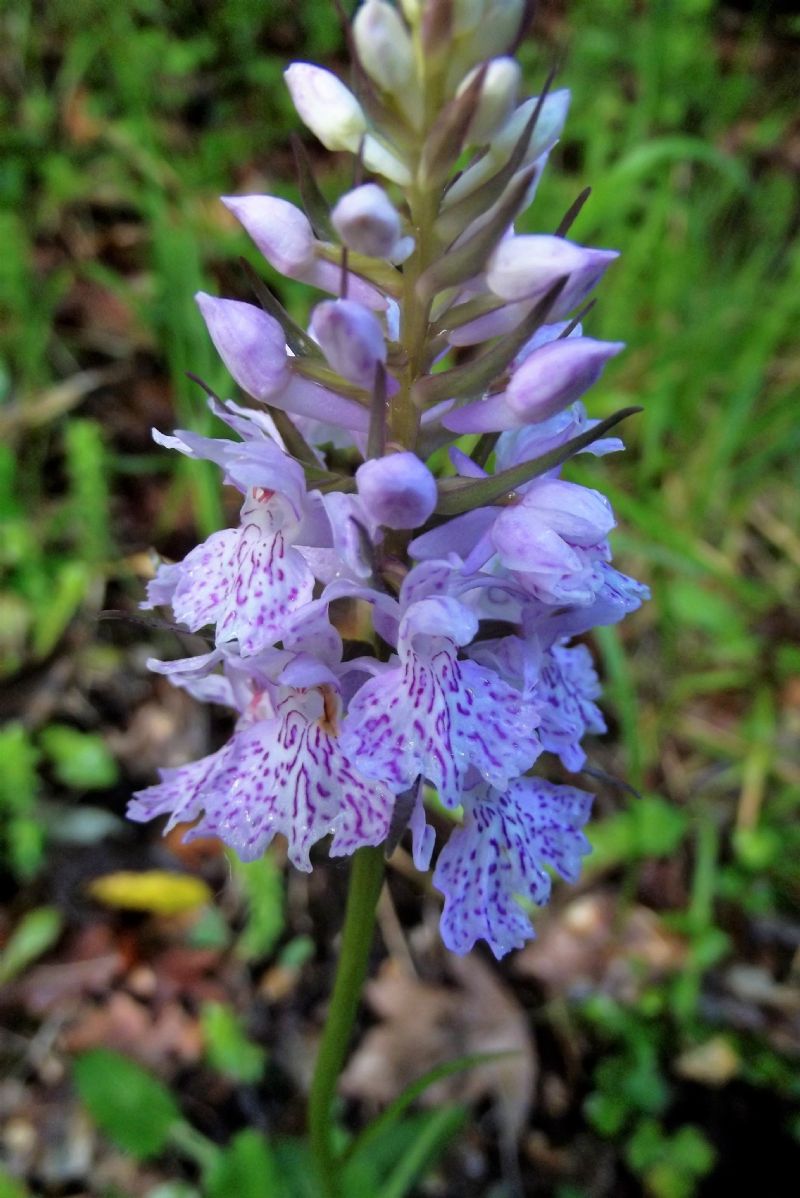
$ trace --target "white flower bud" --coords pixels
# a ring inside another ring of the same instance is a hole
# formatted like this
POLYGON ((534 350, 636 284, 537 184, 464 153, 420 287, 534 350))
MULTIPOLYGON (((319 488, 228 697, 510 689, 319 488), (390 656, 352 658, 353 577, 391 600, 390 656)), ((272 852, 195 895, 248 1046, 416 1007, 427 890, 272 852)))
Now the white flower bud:
POLYGON ((404 22, 395 8, 384 0, 367 0, 357 11, 353 24, 353 32, 360 61, 368 74, 383 90, 399 97, 412 81, 414 74, 414 56, 410 38, 404 22))
MULTIPOLYGON (((495 173, 508 159, 522 134, 538 102, 538 97, 531 97, 518 106, 492 137, 486 154, 465 170, 448 191, 444 203, 445 209, 473 192, 495 173)), ((570 93, 568 89, 561 89, 546 95, 522 162, 523 166, 531 164, 542 156, 556 142, 565 122, 570 102, 570 93)))
MULTIPOLYGON (((521 74, 519 65, 513 58, 501 57, 490 61, 487 65, 481 91, 469 131, 469 139, 473 144, 480 145, 488 141, 508 121, 516 101, 521 74)), ((481 68, 476 67, 462 81, 457 94, 461 95, 470 85, 481 68)))
POLYGON ((558 318, 567 312, 587 294, 618 255, 615 251, 601 250, 582 246, 557 236, 532 234, 508 237, 501 242, 490 257, 486 267, 486 281, 490 290, 504 300, 539 299, 559 278, 566 277, 568 281, 549 316, 558 318))
POLYGON ((356 98, 333 73, 313 64, 299 62, 291 65, 284 74, 294 105, 302 121, 329 150, 347 150, 356 153, 367 128, 366 118, 356 98))

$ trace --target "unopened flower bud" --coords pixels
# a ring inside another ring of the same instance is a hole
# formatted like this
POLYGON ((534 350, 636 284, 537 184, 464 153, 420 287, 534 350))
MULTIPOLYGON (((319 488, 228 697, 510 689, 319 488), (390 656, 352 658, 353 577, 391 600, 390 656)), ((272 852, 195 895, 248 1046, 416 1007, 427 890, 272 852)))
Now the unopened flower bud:
POLYGON ((547 420, 575 401, 599 378, 606 363, 624 348, 623 343, 600 342, 589 338, 557 338, 533 350, 514 372, 506 389, 447 414, 443 421, 446 427, 459 434, 504 431, 547 420))
POLYGON ((329 150, 348 150, 355 153, 367 129, 366 117, 358 101, 345 85, 331 72, 313 64, 298 62, 293 64, 283 73, 294 105, 302 121, 329 150))
MULTIPOLYGON (((222 197, 226 206, 240 222, 270 265, 286 276, 312 285, 326 291, 338 293, 341 287, 342 273, 340 264, 325 259, 319 253, 320 244, 316 239, 308 219, 302 211, 287 201, 276 197, 255 195, 238 197, 222 197)), ((348 277, 348 291, 351 297, 372 308, 381 309, 386 306, 386 299, 378 290, 351 272, 348 277)))
POLYGON ((314 309, 309 328, 311 334, 319 344, 331 368, 344 378, 367 389, 372 389, 377 364, 386 362, 386 345, 380 323, 370 311, 356 302, 347 299, 320 302, 314 309))
POLYGON ((413 452, 400 452, 365 462, 356 472, 356 481, 359 494, 376 523, 392 529, 411 529, 420 527, 433 512, 437 501, 436 482, 426 466, 413 452))
POLYGON ((356 12, 353 24, 353 32, 360 61, 367 73, 384 91, 399 97, 411 84, 414 74, 414 58, 412 44, 406 27, 396 8, 382 0, 367 0, 356 12))
POLYGON ((448 60, 447 82, 449 87, 455 87, 467 72, 478 63, 510 52, 520 30, 525 0, 464 0, 453 0, 453 24, 455 37, 451 44, 448 60))
POLYGON ((332 211, 332 221, 344 244, 353 250, 373 257, 385 259, 391 258, 401 237, 400 217, 385 192, 377 184, 369 183, 360 186, 342 196, 332 211))
POLYGON ((489 57, 506 53, 511 49, 520 30, 525 7, 524 0, 489 0, 484 17, 477 32, 477 36, 483 55, 489 57))
POLYGON ((277 270, 290 278, 302 278, 314 264, 316 243, 311 225, 303 212, 288 201, 272 196, 253 195, 222 197, 222 201, 240 222, 265 258, 277 270))
POLYGON ((607 268, 618 256, 617 252, 583 247, 558 236, 534 234, 510 237, 502 241, 491 256, 487 265, 486 280, 491 291, 506 301, 540 298, 561 278, 566 276, 567 282, 548 317, 554 318, 570 310, 591 290, 607 268))
POLYGON ((286 388, 291 378, 284 334, 279 323, 261 309, 244 302, 220 299, 199 291, 195 298, 214 344, 229 371, 239 386, 248 394, 260 400, 269 400, 286 388))
POLYGON ((577 399, 599 378, 606 363, 623 350, 624 342, 604 342, 581 337, 555 340, 533 351, 513 374, 505 393, 509 408, 518 418, 520 425, 545 420, 562 410, 577 399))
MULTIPOLYGON (((488 141, 507 121, 515 104, 520 80, 520 67, 514 59, 500 56, 487 64, 480 95, 469 130, 469 141, 479 145, 488 141)), ((462 94, 470 85, 481 68, 476 66, 462 81, 457 94, 462 94)))
POLYGON ((356 98, 333 73, 312 64, 299 62, 292 65, 283 73, 295 107, 303 122, 328 149, 361 153, 366 168, 381 174, 404 187, 410 182, 411 174, 405 163, 385 144, 367 131, 366 117, 356 98))
MULTIPOLYGON (((492 137, 486 154, 463 172, 448 191, 444 206, 448 207, 474 191, 497 171, 503 163, 507 161, 523 134, 526 126, 538 104, 539 97, 530 97, 516 108, 492 137)), ((571 97, 569 89, 559 89, 545 97, 525 151, 521 165, 529 165, 542 156, 557 140, 565 123, 571 97)))

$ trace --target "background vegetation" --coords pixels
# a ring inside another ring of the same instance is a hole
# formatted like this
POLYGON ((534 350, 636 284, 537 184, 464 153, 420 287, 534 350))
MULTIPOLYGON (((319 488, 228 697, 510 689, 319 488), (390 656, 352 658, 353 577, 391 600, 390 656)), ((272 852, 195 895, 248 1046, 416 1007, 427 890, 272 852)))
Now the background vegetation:
MULTIPOLYGON (((587 880, 538 916, 538 942, 497 969, 480 954, 462 967, 435 948, 436 899, 400 852, 395 859, 363 1038, 346 1080, 343 1128, 354 1127, 430 1066, 469 1052, 512 1046, 514 1061, 437 1082, 434 1105, 389 1121, 353 1174, 353 1194, 509 1195, 517 1137, 522 1192, 560 1197, 717 1195, 763 1180, 766 1160, 785 1176, 769 1193, 795 1193, 800 1128, 800 823, 800 534, 798 530, 800 247, 796 236, 800 130, 792 103, 800 56, 798 20, 763 6, 694 0, 552 0, 541 5, 523 56, 533 90, 560 49, 574 109, 526 224, 550 230, 586 183, 594 190, 571 235, 625 252, 602 289, 588 331, 629 343, 590 398, 594 416, 637 402, 646 412, 627 427, 628 455, 570 471, 610 493, 621 525, 614 541, 621 568, 651 583, 654 601, 621 628, 596 636, 612 732, 590 754, 599 773, 628 782, 642 797, 601 779, 587 880)), ((0 912, 1 1195, 252 1196, 312 1194, 297 1140, 308 1068, 330 979, 344 877, 325 865, 309 881, 285 874, 280 851, 244 870, 207 843, 189 851, 120 819, 130 789, 151 781, 155 767, 200 755, 226 730, 146 672, 145 657, 192 647, 143 622, 97 616, 136 612, 151 547, 175 557, 230 516, 213 476, 155 449, 148 429, 206 425, 202 396, 185 371, 228 388, 191 298, 197 288, 248 297, 237 255, 268 272, 216 200, 221 193, 293 193, 288 132, 297 126, 280 75, 292 56, 338 64, 342 42, 334 7, 323 0, 132 0, 127 4, 7 2, 0 6, 0 650, 4 690, 0 736, 0 847, 6 869, 0 912)), ((300 288, 270 278, 296 316, 309 301, 300 288)))

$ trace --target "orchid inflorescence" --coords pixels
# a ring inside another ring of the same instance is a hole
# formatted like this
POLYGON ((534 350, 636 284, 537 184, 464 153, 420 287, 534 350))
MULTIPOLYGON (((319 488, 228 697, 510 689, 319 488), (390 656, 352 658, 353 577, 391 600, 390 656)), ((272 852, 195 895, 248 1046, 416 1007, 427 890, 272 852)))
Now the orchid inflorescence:
POLYGON ((436 845, 425 809, 433 788, 455 824, 438 855, 432 881, 445 897, 440 930, 447 947, 462 954, 483 937, 498 958, 533 935, 527 906, 548 901, 552 870, 574 882, 586 851, 591 794, 531 771, 550 754, 573 774, 585 766, 584 735, 605 730, 590 651, 573 639, 595 626, 614 623, 641 604, 646 588, 612 568, 608 540, 615 519, 604 495, 561 478, 561 464, 578 451, 602 455, 623 447, 608 431, 626 412, 601 422, 589 418, 580 397, 623 346, 584 337, 577 309, 617 255, 567 241, 565 221, 555 234, 516 235, 512 223, 529 203, 566 117, 570 93, 555 89, 519 102, 520 69, 513 57, 527 6, 514 0, 365 0, 349 29, 356 90, 320 66, 295 62, 285 76, 298 115, 326 148, 355 156, 357 184, 328 210, 302 147, 297 153, 305 211, 280 198, 254 195, 223 199, 275 271, 335 296, 315 305, 307 331, 297 325, 260 281, 254 283, 259 305, 198 294, 197 301, 213 342, 249 405, 209 398, 211 409, 239 438, 212 439, 184 429, 155 439, 189 457, 213 461, 243 497, 239 527, 216 532, 178 563, 160 564, 143 606, 171 605, 175 619, 192 631, 214 628, 214 646, 204 655, 149 665, 202 702, 224 704, 236 713, 235 731, 219 752, 174 769, 134 798, 130 818, 192 824, 186 838, 216 835, 248 861, 282 833, 293 865, 309 871, 313 845, 329 835, 331 856, 350 855, 363 846, 394 846, 408 828, 417 869, 429 869, 436 845))

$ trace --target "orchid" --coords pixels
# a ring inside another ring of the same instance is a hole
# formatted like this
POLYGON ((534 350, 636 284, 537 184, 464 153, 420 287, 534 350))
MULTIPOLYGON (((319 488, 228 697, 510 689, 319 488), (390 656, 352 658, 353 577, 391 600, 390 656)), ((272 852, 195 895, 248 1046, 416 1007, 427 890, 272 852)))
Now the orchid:
POLYGON ((570 242, 565 232, 518 235, 513 224, 530 201, 567 114, 569 94, 560 90, 519 101, 520 71, 512 56, 525 6, 504 0, 462 5, 433 0, 401 5, 367 0, 356 13, 352 43, 360 60, 358 96, 331 72, 305 62, 291 65, 285 77, 299 116, 324 146, 356 158, 356 183, 329 212, 301 153, 305 211, 269 195, 224 198, 274 271, 329 293, 314 305, 307 330, 296 325, 264 283, 257 283, 255 303, 197 295, 200 314, 246 405, 210 403, 240 440, 205 438, 185 430, 156 439, 190 457, 211 460, 243 497, 239 527, 216 532, 179 562, 160 565, 144 606, 166 606, 190 630, 208 629, 215 648, 198 660, 153 665, 202 701, 225 702, 237 717, 230 741, 210 757, 169 770, 132 802, 130 817, 190 825, 187 836, 215 835, 248 860, 281 834, 295 867, 310 870, 326 837, 333 856, 355 855, 352 895, 376 897, 384 855, 408 829, 417 866, 427 869, 448 813, 451 834, 442 836, 432 882, 443 895, 442 936, 449 949, 462 954, 483 938, 498 958, 532 937, 531 912, 549 898, 553 872, 575 882, 588 844, 581 830, 591 812, 591 793, 547 776, 557 766, 575 774, 586 764, 585 736, 603 731, 598 678, 581 634, 635 610, 648 591, 610 565, 614 514, 605 495, 563 477, 564 464, 576 453, 606 454, 623 448, 609 430, 626 414, 591 420, 581 399, 624 345, 584 336, 580 306, 619 255, 570 242), (359 642, 344 646, 339 601, 360 604, 359 642), (430 824, 425 809, 436 792, 440 817, 430 824))

